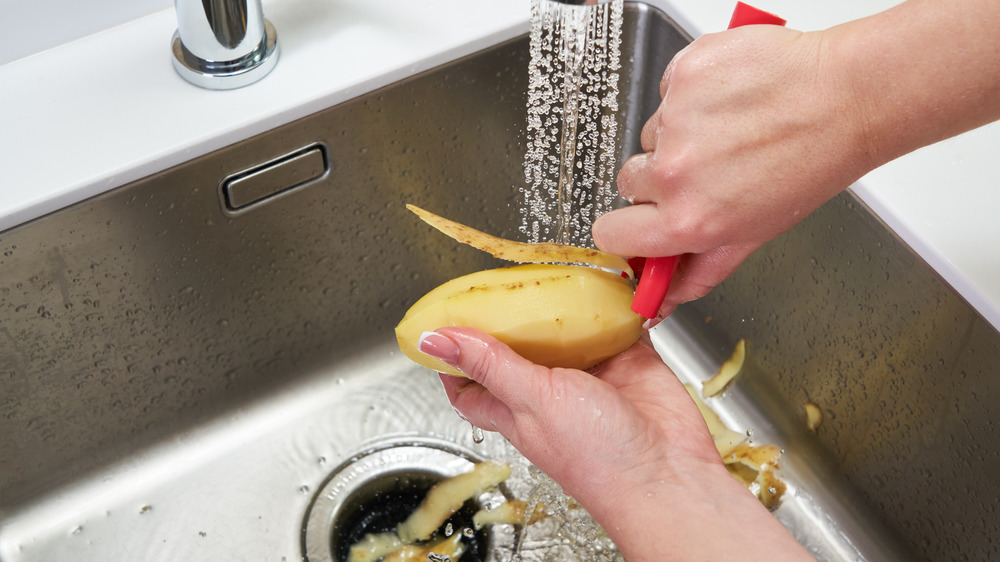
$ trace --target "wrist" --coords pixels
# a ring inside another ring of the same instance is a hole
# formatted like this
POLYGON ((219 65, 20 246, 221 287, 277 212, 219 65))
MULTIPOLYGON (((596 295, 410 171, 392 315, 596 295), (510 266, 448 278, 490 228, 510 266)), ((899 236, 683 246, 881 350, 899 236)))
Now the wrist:
POLYGON ((703 559, 708 560, 724 559, 740 552, 744 559, 793 560, 812 559, 808 554, 767 510, 752 493, 730 476, 720 461, 709 463, 693 463, 686 468, 660 472, 661 477, 640 483, 608 485, 605 500, 594 506, 583 505, 604 527, 629 562, 703 559))

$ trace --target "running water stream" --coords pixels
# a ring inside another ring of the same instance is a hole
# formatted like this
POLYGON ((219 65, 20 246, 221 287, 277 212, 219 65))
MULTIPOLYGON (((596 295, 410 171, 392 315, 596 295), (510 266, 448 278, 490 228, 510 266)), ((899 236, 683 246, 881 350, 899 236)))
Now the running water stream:
MULTIPOLYGON (((521 230, 530 242, 553 242, 592 247, 591 226, 599 215, 611 209, 616 191, 614 185, 617 154, 619 75, 623 1, 615 0, 580 6, 545 0, 532 0, 531 15, 527 139, 521 230)), ((623 562, 621 555, 597 523, 568 497, 554 480, 529 464, 526 478, 513 478, 527 484, 529 511, 542 510, 549 516, 542 522, 524 528, 512 559, 523 562, 538 560, 581 560, 608 562, 623 562)))
POLYGON ((530 54, 525 180, 521 230, 530 242, 557 242, 582 246, 592 246, 590 228, 598 216, 611 208, 614 198, 620 53, 623 3, 617 0, 590 5, 572 5, 546 0, 533 0, 531 6, 530 54))

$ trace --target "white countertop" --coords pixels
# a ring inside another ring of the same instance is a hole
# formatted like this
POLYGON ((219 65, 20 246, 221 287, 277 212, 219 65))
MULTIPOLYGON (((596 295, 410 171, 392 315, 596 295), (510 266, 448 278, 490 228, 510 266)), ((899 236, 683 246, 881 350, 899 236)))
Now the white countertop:
MULTIPOLYGON (((206 91, 189 85, 173 73, 168 44, 176 25, 173 9, 163 10, 0 67, 0 231, 400 79, 526 31, 529 0, 265 0, 265 13, 278 30, 282 56, 274 72, 256 85, 229 92, 206 91)), ((994 153, 1000 144, 1000 125, 994 124, 906 156, 866 176, 853 188, 866 203, 996 327, 1000 328, 1000 225, 995 209, 1000 209, 1000 174, 994 153)), ((847 0, 835 3, 812 0, 756 0, 755 6, 779 14, 798 29, 819 29, 891 7, 893 0, 847 0)), ((694 36, 726 27, 735 0, 652 0, 694 36)))

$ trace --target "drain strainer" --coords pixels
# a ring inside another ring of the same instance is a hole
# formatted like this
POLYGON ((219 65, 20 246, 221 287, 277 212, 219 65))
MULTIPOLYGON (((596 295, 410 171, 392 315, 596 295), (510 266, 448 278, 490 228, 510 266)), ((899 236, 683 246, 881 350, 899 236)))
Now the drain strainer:
MULTIPOLYGON (((334 471, 315 496, 306 514, 303 529, 303 558, 309 562, 346 562, 349 547, 369 533, 391 531, 420 504, 430 487, 439 481, 471 470, 474 464, 483 459, 446 441, 423 438, 381 443, 353 456, 334 471)), ((466 551, 461 560, 489 562, 500 560, 499 552, 511 553, 517 536, 510 527, 503 529, 490 527, 477 531, 465 531, 473 528, 472 517, 477 510, 489 504, 495 505, 505 500, 503 492, 488 492, 470 501, 449 520, 455 532, 465 532, 466 551)))

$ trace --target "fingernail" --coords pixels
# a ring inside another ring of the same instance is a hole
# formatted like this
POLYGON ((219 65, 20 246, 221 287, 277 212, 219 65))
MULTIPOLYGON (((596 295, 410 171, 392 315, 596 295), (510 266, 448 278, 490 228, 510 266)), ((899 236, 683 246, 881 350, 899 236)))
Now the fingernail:
POLYGON ((421 352, 433 357, 440 359, 449 365, 456 366, 459 360, 460 350, 456 342, 450 338, 442 334, 431 331, 427 331, 422 333, 418 341, 418 348, 421 352))

